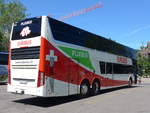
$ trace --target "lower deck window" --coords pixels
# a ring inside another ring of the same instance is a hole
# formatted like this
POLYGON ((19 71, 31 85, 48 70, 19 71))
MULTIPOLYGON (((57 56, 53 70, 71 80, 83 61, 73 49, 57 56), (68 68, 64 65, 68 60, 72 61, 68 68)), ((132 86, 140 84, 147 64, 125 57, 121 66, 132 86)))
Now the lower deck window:
POLYGON ((132 65, 119 64, 107 62, 100 61, 99 63, 100 69, 101 74, 128 74, 133 73, 134 68, 133 67, 132 65))

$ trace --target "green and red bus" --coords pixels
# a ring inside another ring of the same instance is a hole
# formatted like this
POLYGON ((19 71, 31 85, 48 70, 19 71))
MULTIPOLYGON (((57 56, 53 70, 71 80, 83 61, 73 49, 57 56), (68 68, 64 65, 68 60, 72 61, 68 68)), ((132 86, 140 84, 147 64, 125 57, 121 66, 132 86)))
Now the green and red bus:
POLYGON ((117 87, 125 86, 129 85, 130 86, 136 82, 136 51, 128 47, 113 41, 86 31, 81 29, 57 20, 47 16, 41 16, 27 19, 14 23, 12 29, 10 41, 9 60, 8 92, 33 95, 44 97, 57 96, 64 96, 78 94, 85 96, 89 95, 89 93, 97 94, 100 90, 117 87))

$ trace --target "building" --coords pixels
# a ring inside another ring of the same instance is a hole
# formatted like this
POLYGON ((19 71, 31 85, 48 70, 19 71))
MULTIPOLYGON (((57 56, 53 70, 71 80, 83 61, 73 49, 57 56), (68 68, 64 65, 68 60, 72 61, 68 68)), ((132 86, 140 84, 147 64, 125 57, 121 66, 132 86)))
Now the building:
POLYGON ((146 47, 142 47, 140 51, 139 52, 142 56, 149 57, 150 59, 150 41, 148 42, 146 47))

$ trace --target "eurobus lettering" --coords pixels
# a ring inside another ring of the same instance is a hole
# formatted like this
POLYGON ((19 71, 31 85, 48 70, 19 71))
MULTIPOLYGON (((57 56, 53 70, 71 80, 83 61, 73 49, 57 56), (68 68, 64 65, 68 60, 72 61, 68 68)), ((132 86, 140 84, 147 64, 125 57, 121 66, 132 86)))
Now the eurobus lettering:
POLYGON ((97 94, 100 90, 117 87, 126 86, 130 86, 136 82, 137 75, 136 55, 136 51, 130 48, 113 41, 78 28, 46 16, 30 18, 13 24, 10 41, 9 62, 9 69, 8 92, 23 94, 34 95, 43 97, 58 96, 64 96, 78 94, 82 96, 86 96, 90 94, 97 94))

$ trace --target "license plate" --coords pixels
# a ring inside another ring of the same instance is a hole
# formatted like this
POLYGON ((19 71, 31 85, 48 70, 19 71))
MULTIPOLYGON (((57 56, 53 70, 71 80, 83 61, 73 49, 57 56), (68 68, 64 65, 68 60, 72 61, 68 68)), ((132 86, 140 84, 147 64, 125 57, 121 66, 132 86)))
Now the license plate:
POLYGON ((20 81, 20 84, 27 84, 27 81, 20 81))

